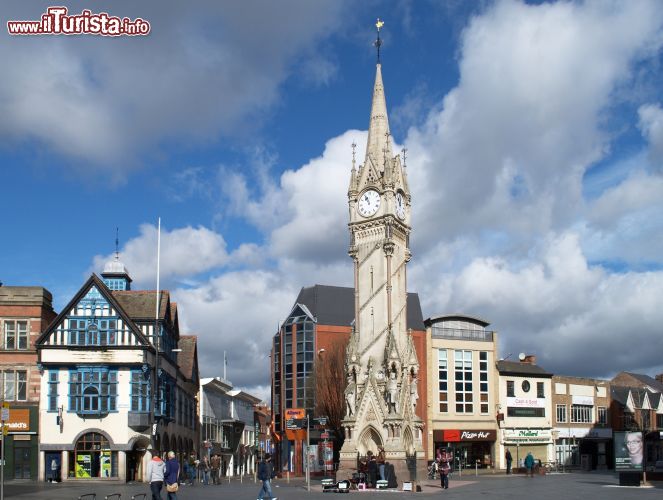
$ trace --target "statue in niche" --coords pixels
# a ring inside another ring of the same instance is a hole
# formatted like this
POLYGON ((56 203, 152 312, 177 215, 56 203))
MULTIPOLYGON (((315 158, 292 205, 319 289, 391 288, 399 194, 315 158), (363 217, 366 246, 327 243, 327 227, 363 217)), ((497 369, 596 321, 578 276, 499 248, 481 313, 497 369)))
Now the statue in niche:
POLYGON ((410 392, 410 400, 412 407, 412 412, 414 416, 416 408, 418 397, 419 399, 418 391, 417 382, 418 384, 417 374, 412 370, 410 386, 409 388, 410 392))
POLYGON ((347 385, 345 391, 346 411, 346 416, 354 416, 356 409, 355 407, 356 403, 356 385, 354 375, 354 371, 350 371, 347 376, 347 385))
POLYGON ((387 383, 386 390, 388 409, 389 413, 398 412, 397 404, 398 394, 398 385, 396 372, 393 370, 389 370, 389 379, 387 383))

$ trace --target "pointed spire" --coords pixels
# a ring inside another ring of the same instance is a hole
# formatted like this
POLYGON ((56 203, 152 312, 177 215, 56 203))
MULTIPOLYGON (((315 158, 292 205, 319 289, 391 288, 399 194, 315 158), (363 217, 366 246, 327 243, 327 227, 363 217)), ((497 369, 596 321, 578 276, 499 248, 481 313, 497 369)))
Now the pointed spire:
POLYGON ((368 135, 365 164, 368 164, 370 160, 376 169, 381 172, 384 167, 384 163, 385 149, 387 159, 392 157, 391 145, 388 139, 389 129, 386 101, 382 79, 381 70, 381 64, 377 64, 371 112, 368 135))
POLYGON ((351 144, 352 150, 352 163, 351 176, 349 188, 348 192, 348 196, 352 198, 356 194, 357 186, 357 176, 355 152, 356 148, 356 144, 353 140, 352 146, 351 144))

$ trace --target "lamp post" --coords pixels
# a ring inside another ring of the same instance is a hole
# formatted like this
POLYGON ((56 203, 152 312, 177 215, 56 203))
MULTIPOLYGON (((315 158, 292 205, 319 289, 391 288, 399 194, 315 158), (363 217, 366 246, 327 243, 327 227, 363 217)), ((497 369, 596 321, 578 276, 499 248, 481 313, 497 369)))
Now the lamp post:
POLYGON ((160 218, 158 218, 157 249, 157 275, 155 308, 156 306, 154 328, 153 343, 155 347, 154 377, 153 384, 153 405, 152 442, 152 455, 156 452, 157 437, 157 433, 159 417, 157 413, 159 409, 160 398, 159 383, 158 379, 159 375, 159 348, 160 344, 159 325, 160 295, 160 244, 160 218))

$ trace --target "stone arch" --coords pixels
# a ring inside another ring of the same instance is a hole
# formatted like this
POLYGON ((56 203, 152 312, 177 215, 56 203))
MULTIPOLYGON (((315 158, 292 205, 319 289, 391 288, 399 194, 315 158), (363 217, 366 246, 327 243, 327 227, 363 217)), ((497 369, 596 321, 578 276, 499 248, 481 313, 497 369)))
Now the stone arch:
POLYGON ((402 441, 404 449, 407 455, 414 455, 415 451, 414 441, 412 431, 409 425, 404 428, 403 434, 402 441))
POLYGON ((383 442, 381 434, 371 425, 367 426, 359 437, 358 442, 357 450, 361 456, 366 456, 368 451, 372 451, 376 456, 381 446, 383 446, 383 442))
POLYGON ((113 440, 108 433, 101 429, 97 428, 89 428, 82 431, 77 434, 73 441, 74 445, 79 441, 81 437, 87 434, 92 433, 96 433, 100 434, 108 441, 109 445, 113 445, 114 441, 113 440))

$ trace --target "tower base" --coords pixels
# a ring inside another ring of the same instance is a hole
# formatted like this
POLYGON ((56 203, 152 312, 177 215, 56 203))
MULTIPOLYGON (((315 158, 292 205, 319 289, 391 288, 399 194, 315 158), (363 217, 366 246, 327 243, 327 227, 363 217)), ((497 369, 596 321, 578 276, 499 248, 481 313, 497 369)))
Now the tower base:
MULTIPOLYGON (((388 478, 390 473, 388 469, 392 467, 391 473, 395 476, 396 487, 400 489, 404 482, 415 482, 420 485, 427 477, 427 462, 422 452, 416 457, 407 457, 404 452, 400 453, 396 452, 389 452, 389 456, 386 461, 386 469, 385 474, 388 478)), ((348 452, 340 452, 339 466, 336 475, 336 480, 348 479, 352 479, 353 475, 359 473, 358 453, 348 452)))

